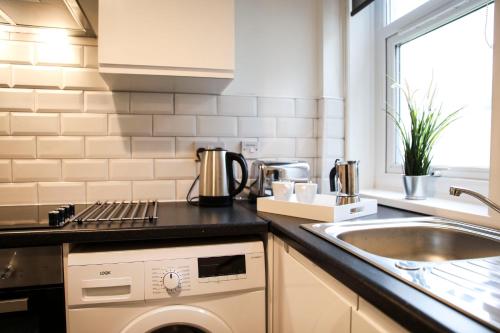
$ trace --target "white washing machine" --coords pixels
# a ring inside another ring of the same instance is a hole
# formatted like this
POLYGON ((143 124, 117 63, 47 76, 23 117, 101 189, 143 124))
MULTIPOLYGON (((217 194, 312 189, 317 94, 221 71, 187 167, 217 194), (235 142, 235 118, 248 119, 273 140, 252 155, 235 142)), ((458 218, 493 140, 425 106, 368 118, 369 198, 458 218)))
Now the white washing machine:
POLYGON ((265 273, 265 259, 262 241, 250 242, 175 247, 106 249, 83 248, 70 252, 68 256, 67 277, 68 327, 70 333, 96 333, 100 332, 143 333, 147 332, 162 333, 176 332, 251 333, 266 332, 265 273))

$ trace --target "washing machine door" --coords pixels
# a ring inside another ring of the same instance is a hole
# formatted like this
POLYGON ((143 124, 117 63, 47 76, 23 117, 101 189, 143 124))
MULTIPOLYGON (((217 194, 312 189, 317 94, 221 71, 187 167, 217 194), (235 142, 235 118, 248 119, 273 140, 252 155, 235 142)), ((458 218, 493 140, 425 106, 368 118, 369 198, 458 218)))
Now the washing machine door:
POLYGON ((123 329, 121 333, 231 333, 233 332, 224 321, 212 313, 204 309, 191 306, 181 305, 174 305, 172 306, 161 307, 145 313, 136 318, 123 329))

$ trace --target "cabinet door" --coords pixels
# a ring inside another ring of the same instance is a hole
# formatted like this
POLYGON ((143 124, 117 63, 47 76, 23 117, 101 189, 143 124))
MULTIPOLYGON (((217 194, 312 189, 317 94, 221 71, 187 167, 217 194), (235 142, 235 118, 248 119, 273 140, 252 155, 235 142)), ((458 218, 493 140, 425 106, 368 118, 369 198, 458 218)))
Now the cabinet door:
POLYGON ((99 38, 98 53, 100 72, 118 73, 230 78, 233 76, 234 64, 234 0, 114 0, 99 0, 99 38))
POLYGON ((351 291, 279 239, 275 238, 274 247, 273 293, 274 297, 273 312, 273 332, 300 333, 350 332, 350 325, 351 309, 356 306, 357 296, 351 291))
POLYGON ((358 311, 353 311, 352 316, 352 333, 399 333, 408 332, 404 328, 395 322, 363 299, 359 297, 359 307, 358 311))

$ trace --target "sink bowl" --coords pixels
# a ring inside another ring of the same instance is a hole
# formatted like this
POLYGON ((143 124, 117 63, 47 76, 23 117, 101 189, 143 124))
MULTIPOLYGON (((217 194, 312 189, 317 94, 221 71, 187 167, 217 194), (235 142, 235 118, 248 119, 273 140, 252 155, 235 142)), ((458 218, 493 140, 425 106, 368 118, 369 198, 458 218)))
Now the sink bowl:
MULTIPOLYGON (((392 226, 390 224, 368 225, 356 230, 347 231, 336 234, 338 239, 364 251, 378 256, 409 261, 421 261, 436 262, 490 257, 495 256, 500 256, 500 240, 467 230, 462 227, 441 224, 435 225, 411 222, 406 225, 392 226)), ((333 230, 326 229, 327 234, 333 230)))

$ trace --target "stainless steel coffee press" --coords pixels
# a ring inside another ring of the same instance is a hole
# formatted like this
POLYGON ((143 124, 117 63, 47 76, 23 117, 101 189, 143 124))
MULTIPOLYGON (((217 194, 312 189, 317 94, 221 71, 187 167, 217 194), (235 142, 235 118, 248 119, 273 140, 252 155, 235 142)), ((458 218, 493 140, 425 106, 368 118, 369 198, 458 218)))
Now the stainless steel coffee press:
POLYGON ((359 160, 354 160, 344 161, 337 159, 329 175, 330 185, 330 190, 337 193, 336 204, 338 205, 342 205, 359 202, 360 201, 359 192, 359 160))

